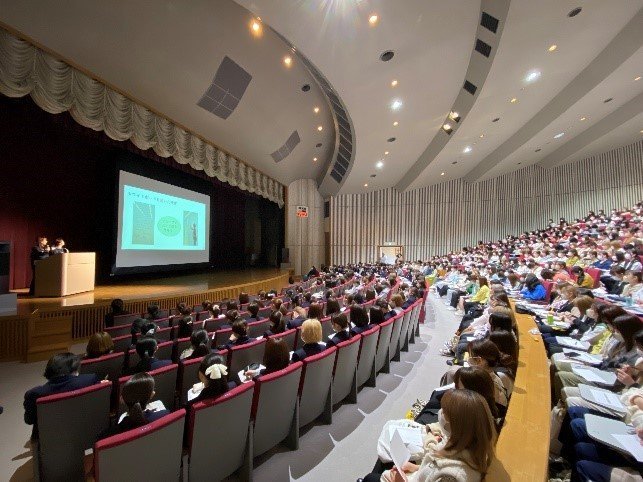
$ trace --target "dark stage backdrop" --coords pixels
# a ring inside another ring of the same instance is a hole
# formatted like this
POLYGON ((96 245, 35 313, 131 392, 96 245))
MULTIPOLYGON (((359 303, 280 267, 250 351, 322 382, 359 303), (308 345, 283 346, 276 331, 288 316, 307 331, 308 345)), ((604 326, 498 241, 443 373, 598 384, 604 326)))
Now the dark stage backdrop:
POLYGON ((106 281, 110 274, 115 252, 117 172, 119 168, 209 194, 211 198, 211 242, 210 265, 216 269, 238 269, 248 266, 254 250, 257 265, 278 265, 278 256, 284 243, 284 210, 268 200, 208 177, 205 173, 177 163, 172 159, 161 158, 151 151, 141 151, 129 142, 113 141, 103 134, 80 126, 67 113, 54 115, 42 111, 30 98, 12 99, 0 95, 0 227, 0 240, 11 241, 11 260, 10 289, 27 287, 31 278, 29 251, 37 235, 44 234, 52 241, 57 237, 63 237, 72 251, 96 251, 99 281, 106 281), (246 233, 246 221, 250 221, 250 232, 246 233))

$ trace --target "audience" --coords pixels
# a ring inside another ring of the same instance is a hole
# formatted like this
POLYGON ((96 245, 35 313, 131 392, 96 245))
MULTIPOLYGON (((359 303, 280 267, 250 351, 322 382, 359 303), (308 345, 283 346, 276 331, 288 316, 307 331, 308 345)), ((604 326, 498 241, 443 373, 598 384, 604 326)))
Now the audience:
POLYGON ((193 332, 190 336, 190 346, 181 352, 179 359, 184 360, 199 358, 206 356, 210 353, 208 332, 202 329, 193 332))
POLYGON ((326 342, 326 347, 331 348, 329 347, 335 346, 340 343, 349 340, 351 337, 350 330, 350 326, 347 318, 345 314, 341 313, 336 313, 331 317, 331 321, 334 333, 332 336, 330 336, 326 342))
POLYGON ((130 313, 124 309, 124 303, 122 299, 118 298, 111 301, 110 310, 105 316, 104 319, 104 327, 114 327, 114 317, 117 316, 126 315, 130 313))
POLYGON ((140 359, 137 364, 128 368, 123 371, 123 375, 131 375, 142 372, 147 372, 161 368, 168 365, 172 364, 172 360, 160 360, 155 358, 155 354, 158 348, 158 342, 153 338, 145 335, 136 341, 135 349, 140 359))
POLYGON ((229 388, 228 379, 228 370, 224 359, 218 354, 212 353, 204 356, 199 366, 198 376, 199 382, 189 389, 188 394, 188 403, 191 405, 204 400, 216 398, 227 392, 229 388))
POLYGON ((104 332, 97 332, 90 337, 88 341, 84 358, 87 359, 92 359, 99 358, 112 352, 114 348, 114 344, 109 333, 102 331, 104 332))
POLYGON ((301 325, 301 339, 305 345, 293 352, 291 360, 293 362, 301 361, 308 357, 322 352, 326 346, 322 341, 322 326, 318 319, 308 319, 301 325))

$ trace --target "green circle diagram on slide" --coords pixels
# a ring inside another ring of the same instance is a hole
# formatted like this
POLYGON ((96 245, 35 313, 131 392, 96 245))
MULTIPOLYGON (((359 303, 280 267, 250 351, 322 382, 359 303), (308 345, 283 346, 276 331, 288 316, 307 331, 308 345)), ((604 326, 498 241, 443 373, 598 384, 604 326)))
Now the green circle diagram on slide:
POLYGON ((168 237, 173 237, 179 234, 181 230, 181 224, 177 218, 170 216, 164 216, 159 219, 157 223, 157 228, 160 233, 168 237))

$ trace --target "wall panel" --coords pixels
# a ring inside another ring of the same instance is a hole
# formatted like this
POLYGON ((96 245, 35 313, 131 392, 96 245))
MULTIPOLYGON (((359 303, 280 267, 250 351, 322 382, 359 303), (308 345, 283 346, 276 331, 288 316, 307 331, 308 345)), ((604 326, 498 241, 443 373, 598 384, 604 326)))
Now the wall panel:
POLYGON ((360 194, 340 195, 331 198, 331 262, 344 263, 377 260, 377 246, 389 241, 405 246, 406 259, 422 259, 435 254, 441 254, 482 240, 487 241, 523 231, 543 227, 550 218, 564 217, 571 219, 585 215, 587 211, 629 206, 643 200, 643 140, 636 143, 576 162, 549 169, 534 165, 477 184, 469 184, 460 179, 405 192, 388 189, 360 194))

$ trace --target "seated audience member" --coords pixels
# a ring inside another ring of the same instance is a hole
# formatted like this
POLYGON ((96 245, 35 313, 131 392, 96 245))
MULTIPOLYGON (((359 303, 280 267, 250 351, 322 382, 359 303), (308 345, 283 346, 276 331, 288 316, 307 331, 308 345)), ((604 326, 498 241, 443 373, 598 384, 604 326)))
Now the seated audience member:
POLYGON ((290 354, 287 343, 281 338, 274 338, 266 341, 264 356, 262 363, 265 368, 258 370, 247 370, 244 374, 247 380, 279 371, 286 368, 290 362, 290 354))
POLYGON ((247 319, 248 323, 255 322, 259 320, 258 311, 259 313, 259 306, 257 303, 253 302, 248 304, 247 311, 251 314, 250 318, 247 319))
POLYGON ((635 298, 643 289, 643 284, 642 282, 643 276, 641 272, 631 271, 626 271, 622 279, 627 283, 624 287, 621 293, 621 297, 630 297, 635 298))
POLYGON ((439 419, 439 428, 436 436, 430 430, 424 439, 425 454, 420 465, 408 462, 401 468, 407 476, 403 477, 396 467, 381 474, 370 474, 364 478, 364 482, 380 481, 387 482, 401 482, 405 480, 412 482, 426 482, 449 481, 478 482, 482 480, 493 458, 494 446, 497 437, 495 423, 486 401, 479 393, 465 389, 450 391, 443 396, 439 419))
POLYGON ((458 307, 461 313, 468 313, 470 309, 480 305, 487 305, 490 295, 490 288, 487 280, 484 276, 479 276, 476 282, 478 284, 479 288, 475 295, 468 297, 461 297, 458 304, 458 307))
POLYGON ((609 271, 612 265, 612 261, 609 257, 606 252, 602 251, 598 254, 598 258, 592 265, 592 266, 602 271, 609 271))
POLYGON ((286 318, 279 310, 274 312, 269 315, 270 327, 262 336, 266 338, 276 334, 283 333, 286 329, 286 318))
POLYGON ((114 317, 117 316, 131 314, 124 309, 124 303, 122 299, 113 299, 110 305, 110 312, 107 313, 104 318, 104 323, 105 327, 114 327, 114 317))
POLYGON ((370 307, 369 311, 369 315, 370 325, 379 325, 385 321, 385 315, 383 310, 377 305, 375 305, 370 307))
POLYGON ((71 353, 60 353, 50 358, 45 369, 44 376, 48 381, 43 385, 35 387, 27 391, 24 396, 24 420, 26 424, 33 425, 31 440, 38 440, 37 414, 37 399, 46 396, 81 389, 95 384, 99 382, 98 377, 94 374, 79 374, 80 364, 80 357, 71 353))
POLYGON ((99 439, 108 437, 134 429, 155 421, 171 413, 163 406, 162 402, 158 401, 151 404, 150 403, 155 394, 154 390, 155 386, 155 382, 153 377, 146 373, 136 373, 122 385, 121 397, 122 401, 128 409, 120 418, 117 425, 107 430, 100 435, 99 439))
POLYGON ((391 298, 391 303, 392 311, 394 312, 394 316, 398 315, 404 311, 402 307, 404 303, 404 299, 402 295, 398 293, 395 293, 391 298))
POLYGON ((144 317, 145 319, 150 320, 155 320, 162 319, 162 318, 159 305, 155 303, 150 303, 152 304, 148 305, 147 312, 144 317))
POLYGON ((576 265, 571 268, 572 275, 576 276, 576 283, 578 287, 592 289, 594 285, 594 279, 590 275, 586 274, 582 267, 576 265))
POLYGON ((239 295, 239 305, 245 305, 249 303, 250 302, 250 298, 248 293, 244 292, 241 292, 239 295))
POLYGON ((312 319, 321 320, 323 316, 323 305, 320 303, 314 302, 309 305, 307 317, 308 319, 312 319))
POLYGON ((217 398, 227 392, 230 387, 228 380, 228 370, 224 359, 219 354, 211 353, 204 357, 199 366, 198 376, 199 382, 188 390, 189 405, 209 399, 217 398))
POLYGON ((468 362, 470 366, 476 366, 486 370, 490 375, 494 383, 495 389, 495 399, 497 403, 503 406, 507 406, 513 384, 510 377, 511 372, 508 366, 511 362, 508 356, 502 354, 496 345, 488 339, 473 341, 469 347, 469 355, 468 362))
POLYGON ((403 310, 408 308, 416 302, 419 297, 419 291, 417 287, 411 287, 409 290, 409 295, 405 301, 404 302, 402 306, 403 310))
POLYGON ((340 312, 340 306, 338 300, 334 297, 329 297, 326 303, 326 308, 325 312, 327 317, 340 312))
POLYGON ((525 279, 524 287, 521 289, 520 294, 524 299, 531 301, 545 301, 546 295, 546 290, 538 278, 533 274, 528 274, 525 279))
POLYGON ((210 353, 208 333, 205 330, 201 329, 193 332, 190 336, 190 341, 191 345, 189 347, 182 351, 179 358, 183 360, 199 358, 207 355, 210 353))
POLYGON ((356 335, 361 333, 371 328, 369 318, 365 310, 362 306, 358 305, 352 305, 350 308, 350 317, 351 323, 353 327, 350 331, 352 335, 356 335))
POLYGON ((111 336, 106 332, 97 332, 90 337, 88 341, 84 358, 87 359, 94 359, 112 353, 114 346, 111 336))
POLYGON ((236 346, 240 346, 248 343, 254 340, 254 338, 250 338, 247 333, 248 329, 248 324, 245 319, 237 318, 232 325, 232 333, 228 342, 225 344, 219 347, 219 349, 230 349, 236 346))
POLYGON ((601 276, 600 280, 604 286, 608 294, 616 295, 620 295, 627 284, 624 280, 625 270, 622 266, 617 265, 613 265, 610 269, 609 275, 601 276))
POLYGON ((304 343, 302 347, 293 352, 291 360, 293 362, 301 361, 310 356, 315 355, 321 352, 325 349, 325 345, 322 341, 322 330, 321 323, 316 319, 308 319, 301 325, 301 338, 304 343))
POLYGON ((492 329, 492 330, 489 334, 489 340, 494 343, 505 357, 505 366, 508 370, 507 373, 511 378, 515 378, 518 366, 518 344, 515 335, 511 330, 501 329, 492 329))
POLYGON ((157 325, 152 321, 142 318, 137 318, 132 324, 131 330, 132 340, 132 345, 135 345, 137 338, 145 336, 154 337, 157 330, 157 325))
POLYGON ((192 334, 193 328, 193 319, 191 314, 192 310, 184 303, 178 303, 177 308, 179 313, 174 319, 173 323, 176 323, 178 327, 177 338, 184 338, 188 337, 192 334))
POLYGON ((147 372, 161 368, 168 365, 172 364, 172 360, 160 360, 155 358, 155 354, 158 348, 158 343, 154 338, 143 336, 136 341, 136 353, 140 356, 140 361, 135 365, 124 370, 124 375, 131 375, 142 372, 147 372))
POLYGON ((336 345, 351 338, 350 329, 349 323, 345 314, 341 313, 337 313, 331 316, 331 320, 334 333, 326 342, 326 347, 331 347, 336 345))
POLYGON ((205 300, 201 303, 201 307, 200 312, 208 312, 210 309, 212 305, 212 302, 209 300, 205 300))
POLYGON ((306 310, 303 308, 298 306, 293 309, 293 319, 288 321, 287 325, 287 329, 291 329, 300 327, 307 318, 306 315, 306 310))

